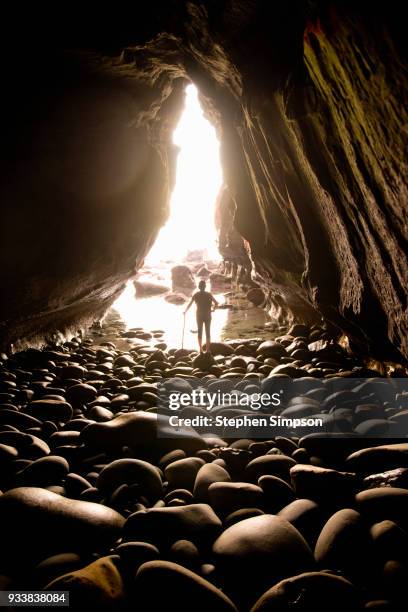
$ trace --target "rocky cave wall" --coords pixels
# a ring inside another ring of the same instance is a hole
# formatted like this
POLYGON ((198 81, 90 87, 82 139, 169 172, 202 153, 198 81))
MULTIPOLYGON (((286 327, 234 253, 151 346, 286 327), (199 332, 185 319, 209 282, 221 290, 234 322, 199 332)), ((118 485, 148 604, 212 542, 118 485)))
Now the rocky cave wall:
POLYGON ((8 60, 8 87, 2 116, 7 118, 3 137, 2 228, 2 287, 8 299, 2 300, 0 313, 2 345, 46 335, 93 319, 109 305, 142 261, 166 215, 168 195, 173 183, 176 153, 170 139, 181 108, 185 78, 196 82, 207 112, 219 131, 225 179, 234 216, 234 228, 244 237, 254 278, 267 290, 272 314, 281 322, 317 321, 322 315, 346 332, 361 349, 386 360, 407 356, 407 276, 406 67, 398 4, 334 1, 273 3, 266 0, 211 0, 188 2, 158 0, 127 15, 106 14, 96 29, 74 19, 69 35, 47 29, 45 39, 29 33, 32 73, 16 79, 16 67, 27 61, 25 48, 8 60))

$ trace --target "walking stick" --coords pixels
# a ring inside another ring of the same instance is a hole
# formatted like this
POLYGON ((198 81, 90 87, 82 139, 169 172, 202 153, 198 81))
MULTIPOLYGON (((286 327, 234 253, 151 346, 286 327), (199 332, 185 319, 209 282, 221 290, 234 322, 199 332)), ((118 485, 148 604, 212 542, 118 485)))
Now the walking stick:
POLYGON ((182 340, 181 347, 183 350, 184 346, 184 342, 185 326, 186 314, 184 311, 183 316, 183 323, 182 336, 182 340))

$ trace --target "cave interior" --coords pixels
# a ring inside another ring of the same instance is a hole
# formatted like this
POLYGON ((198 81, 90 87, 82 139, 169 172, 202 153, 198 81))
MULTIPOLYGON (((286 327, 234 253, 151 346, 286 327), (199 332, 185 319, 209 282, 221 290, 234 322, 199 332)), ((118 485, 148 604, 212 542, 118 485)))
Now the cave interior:
POLYGON ((0 337, 3 350, 24 348, 89 325, 102 316, 143 262, 168 214, 168 200, 173 186, 177 151, 170 139, 181 112, 184 88, 191 81, 197 86, 207 118, 215 125, 220 142, 225 186, 220 204, 219 244, 223 259, 246 271, 266 292, 269 313, 280 325, 325 323, 354 349, 376 360, 404 363, 407 356, 407 224, 406 89, 405 52, 398 3, 355 3, 341 0, 274 3, 263 0, 155 1, 132 8, 126 17, 118 10, 96 16, 69 11, 11 15, 3 38, 2 215, 0 337))

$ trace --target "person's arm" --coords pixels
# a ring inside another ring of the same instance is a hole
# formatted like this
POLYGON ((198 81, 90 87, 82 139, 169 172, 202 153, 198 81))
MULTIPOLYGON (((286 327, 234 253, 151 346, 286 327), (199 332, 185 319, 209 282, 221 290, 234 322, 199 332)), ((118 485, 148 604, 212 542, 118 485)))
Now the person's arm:
POLYGON ((216 299, 215 299, 213 295, 211 295, 211 297, 213 305, 213 310, 215 310, 219 305, 219 304, 216 299))
POLYGON ((184 311, 184 314, 186 314, 194 302, 195 301, 194 298, 195 296, 193 295, 190 301, 184 311))

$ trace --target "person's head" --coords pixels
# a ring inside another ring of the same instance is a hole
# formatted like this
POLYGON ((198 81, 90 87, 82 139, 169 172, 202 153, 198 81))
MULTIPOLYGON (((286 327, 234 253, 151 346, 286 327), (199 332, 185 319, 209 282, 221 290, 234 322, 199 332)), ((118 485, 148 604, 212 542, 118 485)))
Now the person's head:
POLYGON ((198 287, 200 291, 204 291, 206 287, 206 282, 204 280, 200 280, 200 283, 199 281, 198 287))

